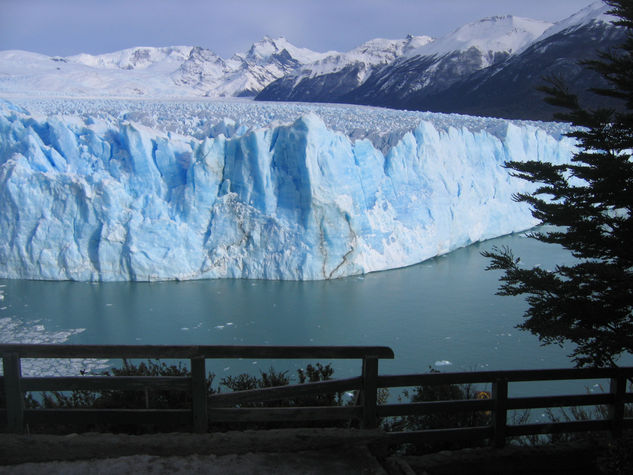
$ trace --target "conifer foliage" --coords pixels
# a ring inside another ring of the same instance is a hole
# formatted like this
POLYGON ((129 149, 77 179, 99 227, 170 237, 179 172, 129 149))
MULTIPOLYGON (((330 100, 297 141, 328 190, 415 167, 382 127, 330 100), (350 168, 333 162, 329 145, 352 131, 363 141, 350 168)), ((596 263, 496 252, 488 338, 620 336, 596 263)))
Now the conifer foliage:
POLYGON ((619 18, 616 24, 626 29, 627 39, 619 49, 599 53, 598 59, 583 64, 608 80, 611 87, 591 90, 595 94, 616 99, 622 104, 622 108, 586 110, 561 80, 552 77, 542 90, 547 93, 547 102, 565 109, 556 118, 573 124, 575 130, 568 135, 577 139, 579 150, 568 165, 556 165, 534 161, 505 163, 513 175, 538 185, 533 193, 515 195, 516 200, 531 205, 533 215, 545 224, 554 225, 553 231, 534 232, 531 236, 543 242, 560 244, 570 251, 577 260, 574 265, 560 265, 551 270, 523 267, 509 248, 496 248, 482 254, 491 260, 488 269, 504 270, 498 295, 526 295, 529 307, 519 328, 533 332, 544 344, 572 342, 576 347, 570 356, 577 366, 612 366, 623 353, 633 354, 633 163, 631 156, 633 148, 633 0, 604 0, 613 9, 609 12, 619 18))

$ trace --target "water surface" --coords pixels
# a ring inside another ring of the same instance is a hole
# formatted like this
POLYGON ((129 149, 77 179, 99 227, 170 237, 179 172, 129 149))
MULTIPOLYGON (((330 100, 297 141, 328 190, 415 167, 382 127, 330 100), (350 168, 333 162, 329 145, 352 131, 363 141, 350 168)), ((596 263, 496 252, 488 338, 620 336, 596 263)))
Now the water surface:
MULTIPOLYGON (((524 263, 551 266, 556 262, 570 261, 570 257, 557 246, 545 245, 519 234, 479 243, 407 268, 329 281, 300 282, 288 281, 221 280, 143 283, 98 283, 1 280, 3 300, 0 304, 1 340, 6 341, 30 341, 105 344, 384 345, 394 349, 396 360, 381 362, 381 373, 426 372, 430 367, 453 371, 481 369, 526 369, 568 367, 572 365, 566 356, 571 348, 542 347, 533 335, 515 329, 526 307, 523 298, 496 297, 500 272, 484 271, 488 262, 480 253, 495 246, 510 245, 524 263)), ((216 373, 251 370, 254 365, 293 369, 304 362, 238 361, 208 363, 216 373)), ((337 372, 356 374, 358 363, 339 362, 337 372)))

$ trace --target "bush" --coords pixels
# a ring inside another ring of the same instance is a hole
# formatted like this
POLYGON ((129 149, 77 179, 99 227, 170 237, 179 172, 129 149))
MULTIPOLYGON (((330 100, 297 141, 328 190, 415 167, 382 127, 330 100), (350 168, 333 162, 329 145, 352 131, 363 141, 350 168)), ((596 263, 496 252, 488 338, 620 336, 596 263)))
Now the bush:
POLYGON ((623 475, 633 473, 633 433, 627 433, 622 438, 608 443, 607 447, 597 460, 597 466, 601 473, 611 475, 623 475))
MULTIPOLYGON (((107 390, 93 391, 81 390, 44 392, 39 400, 29 393, 25 397, 25 408, 63 409, 190 409, 192 404, 190 391, 154 389, 145 390, 107 390)), ((53 433, 67 433, 73 431, 87 431, 137 433, 148 433, 162 431, 191 431, 190 425, 177 426, 161 426, 154 424, 144 426, 121 424, 85 424, 80 426, 60 425, 54 426, 41 424, 27 428, 32 432, 53 433)), ((114 368, 98 374, 98 376, 168 376, 191 377, 191 371, 181 363, 169 365, 158 360, 134 364, 124 359, 121 368, 114 368)), ((234 376, 227 376, 220 381, 220 385, 232 391, 240 391, 279 386, 285 386, 291 383, 286 371, 277 372, 272 366, 267 372, 261 372, 258 377, 244 373, 234 376)), ((342 405, 342 393, 327 393, 300 397, 295 399, 247 403, 240 404, 240 407, 276 407, 331 406, 342 405)), ((287 423, 215 424, 213 429, 218 430, 241 429, 249 428, 256 429, 286 427, 302 427, 333 426, 337 423, 320 422, 287 423)), ((334 372, 330 364, 324 366, 318 363, 297 371, 299 384, 329 380, 334 372)), ((220 387, 213 389, 214 374, 210 373, 206 377, 207 397, 220 392, 220 387)), ((4 405, 4 393, 0 390, 0 407, 4 405)), ((345 421, 337 425, 348 425, 345 421)))
MULTIPOLYGON (((491 425, 491 416, 489 411, 472 411, 468 412, 447 412, 419 415, 411 415, 383 421, 382 426, 385 431, 418 431, 436 429, 461 428, 491 425)), ((488 398, 490 393, 477 390, 470 384, 457 385, 453 384, 445 384, 441 385, 424 385, 416 387, 411 395, 406 390, 399 399, 408 399, 411 403, 438 401, 461 400, 488 398)), ((406 444, 400 450, 407 454, 419 454, 430 453, 445 450, 452 450, 483 445, 477 441, 439 441, 414 444, 406 444)), ((430 373, 440 372, 431 368, 430 373)))
MULTIPOLYGON (((146 389, 137 391, 110 390, 90 391, 86 390, 58 391, 44 392, 40 401, 29 394, 27 407, 53 409, 71 408, 77 409, 191 409, 191 393, 187 391, 146 389)), ((87 424, 79 426, 64 425, 60 426, 40 425, 29 427, 31 432, 56 433, 66 433, 73 430, 102 432, 145 433, 157 432, 162 430, 173 431, 190 431, 190 426, 161 426, 154 424, 142 426, 123 424, 87 424)), ((136 365, 123 358, 123 364, 121 368, 113 368, 98 374, 100 376, 170 376, 190 377, 190 370, 185 367, 181 363, 169 365, 164 362, 147 360, 136 365)), ((206 377, 207 393, 210 395, 216 392, 212 387, 214 375, 210 373, 206 377)))
MULTIPOLYGON (((261 371, 259 378, 243 372, 237 376, 229 376, 222 379, 219 383, 233 391, 240 391, 290 385, 290 379, 286 371, 278 372, 272 367, 267 372, 261 371)), ((240 404, 240 407, 304 407, 327 406, 343 406, 342 393, 321 393, 294 398, 260 402, 252 402, 240 404)), ((216 429, 226 430, 231 429, 265 429, 299 427, 333 427, 340 426, 344 427, 348 425, 347 421, 302 421, 297 422, 249 423, 239 423, 215 425, 216 429)), ((308 364, 305 369, 297 369, 298 384, 313 383, 332 379, 334 371, 330 364, 323 366, 320 362, 315 365, 308 364)))

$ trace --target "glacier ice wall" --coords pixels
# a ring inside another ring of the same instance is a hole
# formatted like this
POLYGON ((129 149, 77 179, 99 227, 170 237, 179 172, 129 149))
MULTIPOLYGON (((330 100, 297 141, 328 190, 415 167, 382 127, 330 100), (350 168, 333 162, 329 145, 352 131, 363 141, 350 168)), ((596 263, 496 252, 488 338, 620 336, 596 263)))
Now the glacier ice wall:
POLYGON ((215 278, 328 279, 409 265, 477 241, 529 228, 537 224, 525 205, 512 202, 511 194, 529 189, 529 185, 508 175, 502 164, 507 160, 569 161, 575 143, 542 125, 480 119, 473 128, 467 118, 442 119, 441 127, 426 113, 410 131, 399 135, 388 150, 328 127, 316 113, 305 112, 292 122, 261 127, 236 127, 232 120, 211 128, 205 123, 206 136, 177 134, 124 119, 109 122, 84 116, 37 115, 5 102, 0 107, 0 276, 10 278, 92 280, 147 280, 215 278))

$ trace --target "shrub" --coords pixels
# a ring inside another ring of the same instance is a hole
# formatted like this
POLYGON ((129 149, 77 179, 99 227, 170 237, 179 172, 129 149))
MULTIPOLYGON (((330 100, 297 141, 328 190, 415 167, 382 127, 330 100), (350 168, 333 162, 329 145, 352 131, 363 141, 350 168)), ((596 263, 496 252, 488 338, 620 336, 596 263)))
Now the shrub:
MULTIPOLYGON (((469 412, 447 412, 419 415, 411 415, 383 421, 382 426, 386 431, 420 431, 425 430, 472 427, 489 425, 492 421, 489 411, 471 411, 469 412)), ((400 399, 408 399, 411 403, 440 401, 477 399, 490 394, 477 390, 471 384, 443 384, 441 385, 424 385, 416 387, 411 395, 408 391, 404 391, 400 399)), ((483 445, 477 441, 438 441, 404 445, 400 450, 408 454, 419 454, 435 452, 443 450, 453 450, 468 447, 483 445)), ((431 368, 430 373, 440 372, 431 368)))
MULTIPOLYGON (((144 390, 103 390, 95 391, 81 390, 44 392, 39 400, 29 393, 25 396, 25 408, 65 409, 190 409, 192 404, 190 391, 162 389, 146 389, 144 390)), ((161 426, 154 424, 141 426, 124 424, 84 424, 80 426, 43 424, 27 428, 32 432, 55 433, 65 433, 73 431, 88 431, 142 433, 162 431, 190 431, 190 426, 161 426)), ((98 374, 98 376, 168 376, 191 377, 191 371, 181 363, 169 365, 158 360, 134 364, 124 359, 121 368, 113 368, 98 374)), ((258 377, 244 373, 234 376, 227 376, 220 381, 220 385, 232 391, 239 391, 289 385, 291 380, 286 371, 277 371, 271 367, 267 372, 261 372, 258 377)), ((286 407, 342 405, 342 393, 327 393, 299 397, 295 399, 247 403, 241 404, 240 407, 286 407)), ((328 421, 320 422, 288 423, 214 424, 213 429, 218 430, 253 428, 253 429, 306 426, 332 426, 337 424, 328 421)), ((334 372, 330 364, 323 366, 320 362, 297 371, 299 384, 329 380, 334 372)), ((208 373, 206 380, 207 396, 220 392, 220 388, 212 388, 214 374, 208 373)), ((0 390, 0 407, 4 405, 4 393, 0 390)), ((337 425, 347 425, 346 421, 337 425)))

